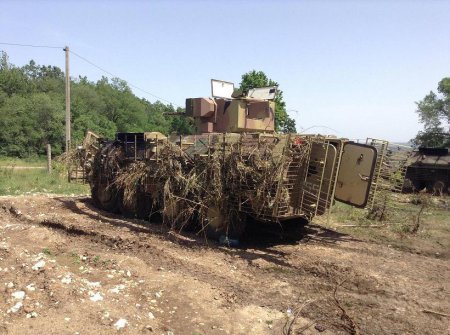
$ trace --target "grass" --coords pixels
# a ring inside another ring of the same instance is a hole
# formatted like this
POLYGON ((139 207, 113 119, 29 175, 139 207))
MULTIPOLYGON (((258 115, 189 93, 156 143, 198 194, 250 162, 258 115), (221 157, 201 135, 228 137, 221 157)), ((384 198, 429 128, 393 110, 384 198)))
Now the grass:
POLYGON ((49 256, 53 256, 53 254, 48 248, 44 248, 42 251, 45 255, 49 256))
POLYGON ((12 157, 0 157, 0 167, 9 166, 17 166, 38 167, 46 167, 47 162, 47 158, 42 156, 35 156, 23 159, 12 157))
POLYGON ((450 210, 442 204, 450 204, 450 196, 440 198, 425 194, 420 196, 422 201, 415 205, 415 195, 397 195, 391 209, 387 211, 387 219, 381 222, 367 218, 367 211, 337 202, 333 208, 329 225, 325 217, 313 221, 318 224, 355 237, 360 239, 392 246, 402 250, 444 257, 450 257, 450 210), (424 202, 425 206, 417 222, 417 217, 424 202), (353 225, 348 228, 344 225, 353 225))
POLYGON ((89 186, 84 184, 70 183, 67 180, 67 173, 59 166, 55 165, 55 170, 49 175, 45 169, 24 169, 14 168, 14 166, 23 166, 30 167, 43 166, 39 160, 32 162, 28 162, 24 160, 6 158, 0 158, 0 195, 15 195, 41 193, 45 193, 67 195, 83 195, 89 193, 89 186), (13 167, 7 168, 8 165, 13 167), (10 164, 15 161, 15 164, 10 164))

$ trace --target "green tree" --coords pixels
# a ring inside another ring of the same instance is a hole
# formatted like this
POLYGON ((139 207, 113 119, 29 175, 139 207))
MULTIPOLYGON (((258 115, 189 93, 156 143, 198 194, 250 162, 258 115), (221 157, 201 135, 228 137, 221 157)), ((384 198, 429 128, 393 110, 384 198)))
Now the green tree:
MULTIPOLYGON (((65 92, 64 73, 59 67, 38 65, 32 60, 24 67, 17 67, 10 63, 6 52, 0 52, 0 155, 25 157, 30 155, 43 154, 47 143, 51 143, 55 154, 60 153, 64 147, 64 120, 65 92)), ((168 134, 174 131, 181 134, 191 133, 193 128, 192 120, 187 118, 167 116, 166 113, 173 113, 176 109, 171 105, 167 105, 159 101, 152 103, 133 94, 126 82, 118 78, 109 79, 104 77, 96 83, 89 81, 87 77, 80 77, 71 81, 72 143, 81 144, 87 130, 91 130, 106 138, 113 138, 117 131, 129 132, 157 131, 168 134)))
MULTIPOLYGON (((189 135, 194 133, 195 131, 195 125, 194 120, 192 117, 182 116, 177 116, 173 115, 172 117, 171 115, 171 131, 176 133, 180 135, 189 135)), ((176 113, 183 114, 185 113, 185 109, 180 107, 178 107, 176 111, 176 113)))
POLYGON ((146 121, 145 104, 137 97, 133 93, 126 83, 126 82, 118 78, 114 78, 110 81, 104 77, 96 83, 96 92, 102 96, 106 107, 104 111, 107 118, 116 124, 117 130, 120 132, 141 132, 146 130, 145 127, 146 121))
POLYGON ((445 77, 438 84, 438 95, 432 91, 422 100, 416 103, 417 107, 416 111, 419 115, 419 121, 424 125, 424 129, 418 133, 412 141, 416 146, 437 147, 446 147, 450 146, 450 77, 445 77))
POLYGON ((55 154, 61 153, 63 138, 63 104, 54 100, 49 96, 43 93, 36 93, 26 97, 15 95, 8 99, 5 104, 0 110, 0 127, 2 130, 0 133, 0 154, 11 156, 26 157, 31 155, 44 154, 46 144, 51 143, 55 154))
MULTIPOLYGON (((276 105, 275 112, 275 130, 279 132, 288 133, 295 133, 296 131, 295 120, 289 117, 286 111, 286 105, 283 98, 283 92, 277 88, 277 92, 274 101, 276 105)), ((262 71, 253 70, 244 74, 241 79, 240 88, 242 91, 246 92, 250 89, 259 87, 272 86, 279 86, 278 83, 267 77, 267 75, 262 71)))
POLYGON ((0 57, 0 90, 8 96, 12 96, 14 94, 21 94, 26 92, 28 84, 27 78, 21 69, 16 67, 9 63, 9 59, 6 53, 2 51, 0 57))
POLYGON ((168 134, 172 132, 171 123, 171 117, 163 114, 168 113, 173 113, 174 111, 173 106, 167 105, 159 101, 154 102, 156 103, 148 103, 146 107, 147 120, 146 127, 148 131, 156 131, 160 132, 164 134, 168 134))

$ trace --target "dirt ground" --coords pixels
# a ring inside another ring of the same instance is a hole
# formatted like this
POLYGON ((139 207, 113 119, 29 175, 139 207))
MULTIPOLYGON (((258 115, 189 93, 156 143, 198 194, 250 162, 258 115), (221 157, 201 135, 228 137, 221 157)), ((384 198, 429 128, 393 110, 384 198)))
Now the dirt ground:
POLYGON ((261 235, 242 243, 238 248, 229 248, 188 233, 181 235, 169 233, 160 225, 137 220, 129 220, 100 211, 91 205, 89 198, 40 196, 0 197, 0 334, 198 334, 450 334, 450 252, 421 254, 393 248, 383 243, 370 242, 314 225, 306 226, 300 240, 288 242, 261 235))

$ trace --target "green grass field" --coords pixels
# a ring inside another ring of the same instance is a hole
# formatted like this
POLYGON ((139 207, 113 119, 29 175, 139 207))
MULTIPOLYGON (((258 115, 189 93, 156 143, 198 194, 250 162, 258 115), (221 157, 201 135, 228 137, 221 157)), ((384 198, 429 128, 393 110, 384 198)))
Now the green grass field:
POLYGON ((384 243, 398 249, 427 254, 450 256, 450 244, 449 240, 450 232, 450 196, 438 197, 427 194, 416 195, 410 194, 395 194, 395 200, 387 211, 387 217, 383 221, 368 219, 366 210, 357 208, 337 202, 333 208, 329 222, 325 216, 315 218, 314 222, 321 225, 362 240, 367 240, 377 243, 384 243))
POLYGON ((11 157, 0 157, 0 168, 6 166, 19 166, 36 167, 40 166, 42 167, 46 167, 47 161, 46 157, 36 156, 37 157, 32 157, 24 159, 17 158, 11 157))
POLYGON ((39 167, 45 167, 46 159, 39 159, 25 160, 13 158, 0 158, 0 195, 14 195, 40 193, 47 193, 69 195, 80 195, 89 194, 89 186, 84 184, 69 183, 67 179, 67 173, 59 164, 54 164, 54 169, 52 174, 48 174, 46 168, 36 168, 39 167))

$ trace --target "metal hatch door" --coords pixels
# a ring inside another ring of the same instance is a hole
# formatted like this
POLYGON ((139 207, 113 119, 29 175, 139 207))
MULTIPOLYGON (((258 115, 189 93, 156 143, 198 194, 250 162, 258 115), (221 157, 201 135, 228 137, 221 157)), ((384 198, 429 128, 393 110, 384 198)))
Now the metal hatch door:
POLYGON ((377 158, 377 151, 375 147, 363 144, 353 143, 346 143, 344 146, 336 184, 335 199, 341 202, 361 208, 365 207, 368 200, 371 185, 377 158))

